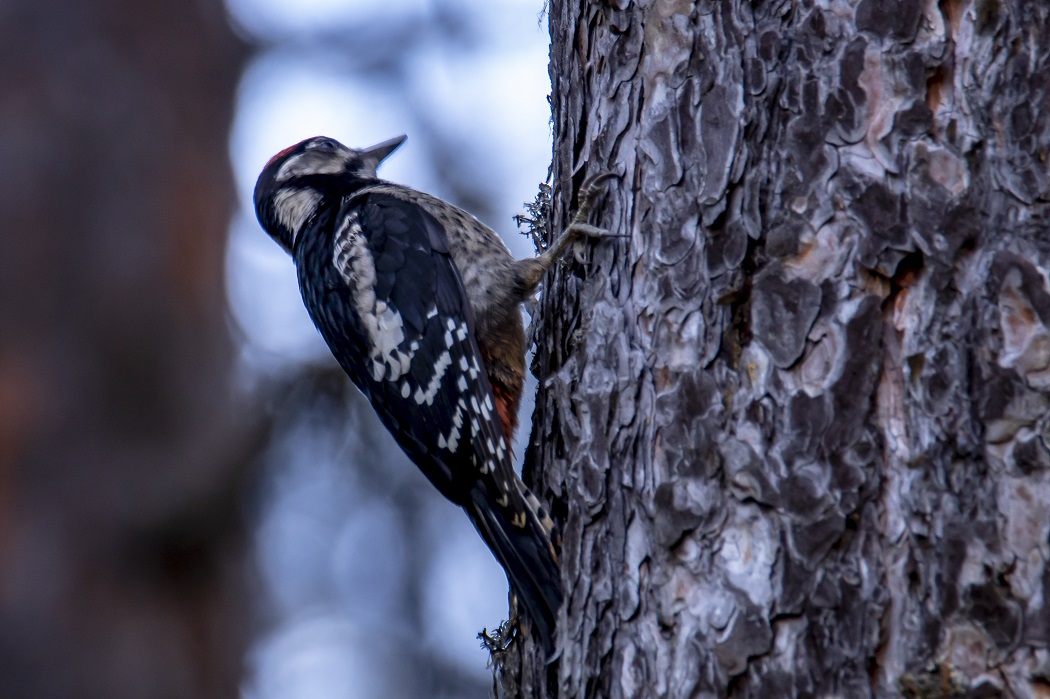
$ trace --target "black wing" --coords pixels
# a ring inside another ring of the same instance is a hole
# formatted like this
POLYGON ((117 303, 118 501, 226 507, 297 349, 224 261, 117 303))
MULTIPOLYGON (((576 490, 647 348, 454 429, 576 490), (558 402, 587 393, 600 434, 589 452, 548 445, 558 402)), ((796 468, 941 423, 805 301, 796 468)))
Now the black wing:
POLYGON ((349 198, 335 216, 329 253, 318 260, 324 268, 307 272, 307 277, 324 277, 324 293, 307 303, 318 328, 339 362, 372 403, 380 418, 409 456, 444 495, 461 505, 469 499, 466 487, 476 482, 482 454, 493 464, 510 464, 510 453, 499 422, 474 337, 472 315, 460 277, 449 256, 446 235, 436 220, 421 208, 389 195, 372 193, 349 198))

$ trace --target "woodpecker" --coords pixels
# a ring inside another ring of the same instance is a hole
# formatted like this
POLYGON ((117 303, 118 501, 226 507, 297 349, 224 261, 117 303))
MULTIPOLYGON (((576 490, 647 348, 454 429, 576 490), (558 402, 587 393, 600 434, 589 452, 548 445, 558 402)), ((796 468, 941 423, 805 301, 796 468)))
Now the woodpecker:
POLYGON ((377 178, 377 168, 405 139, 404 135, 359 151, 318 135, 279 152, 265 165, 255 187, 254 203, 261 226, 294 259, 300 291, 310 317, 346 374, 366 397, 402 449, 446 498, 462 507, 502 567, 538 634, 548 658, 554 656, 556 622, 563 594, 551 518, 513 470, 511 447, 524 380, 525 340, 519 304, 532 294, 553 261, 581 236, 596 237, 606 232, 585 223, 601 177, 583 189, 576 218, 559 240, 539 257, 516 261, 496 233, 468 213, 434 196, 377 178))

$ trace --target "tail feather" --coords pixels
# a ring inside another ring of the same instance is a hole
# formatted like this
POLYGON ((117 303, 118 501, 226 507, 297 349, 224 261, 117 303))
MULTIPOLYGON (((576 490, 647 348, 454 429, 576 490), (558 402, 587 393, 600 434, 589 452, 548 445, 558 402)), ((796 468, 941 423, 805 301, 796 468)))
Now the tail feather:
POLYGON ((563 598, 559 566, 551 538, 553 524, 536 499, 519 480, 516 491, 498 500, 485 488, 475 488, 472 492, 466 509, 475 526, 505 570, 512 588, 524 606, 533 626, 538 631, 548 660, 554 655, 556 622, 563 598))

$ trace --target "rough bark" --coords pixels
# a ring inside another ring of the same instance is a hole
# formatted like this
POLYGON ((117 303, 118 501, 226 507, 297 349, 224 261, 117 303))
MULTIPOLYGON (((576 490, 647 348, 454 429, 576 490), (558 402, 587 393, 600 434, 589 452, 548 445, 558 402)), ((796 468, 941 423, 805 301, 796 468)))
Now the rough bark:
POLYGON ((583 262, 557 271, 543 297, 536 370, 540 381, 529 462, 563 529, 562 561, 568 597, 561 619, 561 661, 546 669, 531 646, 505 656, 499 678, 505 696, 850 697, 1046 696, 1050 689, 1050 544, 1050 167, 1050 8, 1021 0, 722 2, 552 1, 555 221, 563 223, 582 178, 607 169, 624 175, 597 210, 596 222, 630 238, 589 246, 583 262))
POLYGON ((0 622, 0 697, 235 697, 249 625, 239 530, 239 486, 253 444, 230 400, 231 345, 227 326, 223 266, 227 227, 234 200, 226 140, 243 49, 232 35, 219 2, 101 0, 57 3, 5 0, 0 11, 0 221, 0 622))

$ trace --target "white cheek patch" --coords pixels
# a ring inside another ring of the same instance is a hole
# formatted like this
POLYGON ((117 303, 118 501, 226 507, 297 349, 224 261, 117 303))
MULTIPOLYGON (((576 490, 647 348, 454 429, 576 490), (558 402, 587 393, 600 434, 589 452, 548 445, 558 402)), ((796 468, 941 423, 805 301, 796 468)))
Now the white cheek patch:
MULTIPOLYGON (((411 348, 406 352, 400 349, 405 339, 403 321, 400 313, 384 301, 377 300, 375 293, 376 272, 373 259, 365 241, 357 214, 351 211, 336 234, 332 262, 346 284, 354 289, 353 298, 356 310, 365 328, 369 340, 372 378, 377 381, 384 380, 396 381, 409 371, 415 348, 411 348)), ((402 386, 403 394, 407 383, 402 386)))
POLYGON ((285 189, 279 191, 274 198, 274 205, 279 222, 291 232, 293 242, 300 232, 300 230, 305 223, 316 211, 321 199, 321 195, 312 189, 285 189))

